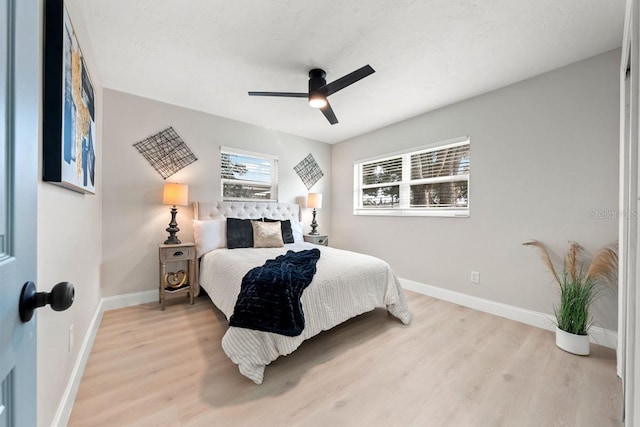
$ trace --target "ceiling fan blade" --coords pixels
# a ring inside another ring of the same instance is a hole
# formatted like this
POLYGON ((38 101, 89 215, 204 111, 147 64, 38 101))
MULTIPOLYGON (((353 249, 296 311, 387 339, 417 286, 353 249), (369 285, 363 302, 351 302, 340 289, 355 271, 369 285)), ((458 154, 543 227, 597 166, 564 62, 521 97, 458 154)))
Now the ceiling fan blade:
POLYGON ((332 82, 327 84, 322 88, 319 89, 327 96, 328 96, 352 84, 375 72, 375 71, 370 65, 366 65, 357 70, 354 71, 332 82))
POLYGON ((304 98, 308 98, 308 93, 303 93, 281 92, 254 92, 250 91, 249 93, 248 91, 249 96, 262 96, 283 97, 304 98))
POLYGON ((332 108, 328 101, 327 100, 327 105, 324 107, 320 108, 320 109, 331 125, 337 124, 338 120, 334 113, 332 108))

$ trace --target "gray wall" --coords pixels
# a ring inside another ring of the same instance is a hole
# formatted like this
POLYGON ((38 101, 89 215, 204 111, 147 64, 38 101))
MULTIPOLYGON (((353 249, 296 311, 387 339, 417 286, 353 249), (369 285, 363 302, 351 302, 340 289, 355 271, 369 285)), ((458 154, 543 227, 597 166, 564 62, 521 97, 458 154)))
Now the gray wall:
MULTIPOLYGON (((615 50, 510 86, 343 142, 332 146, 332 245, 377 256, 389 262, 400 277, 548 314, 557 300, 557 290, 533 249, 521 246, 522 242, 534 238, 542 241, 558 254, 565 254, 568 240, 576 240, 591 253, 617 238, 618 220, 614 217, 618 206, 619 65, 621 51, 615 50), (394 217, 353 216, 353 161, 365 158, 469 134, 471 142, 470 218, 394 217), (470 284, 470 270, 481 272, 481 284, 470 284), (602 212, 607 218, 593 219, 592 211, 602 212)), ((616 330, 616 298, 614 290, 606 290, 596 310, 596 325, 616 330)))
MULTIPOLYGON (((318 216, 321 231, 330 231, 331 187, 331 149, 328 144, 290 135, 116 91, 105 89, 104 93, 103 176, 104 209, 103 214, 103 259, 101 283, 104 296, 109 296, 156 289, 158 278, 158 245, 167 238, 166 229, 170 220, 169 206, 162 205, 163 179, 134 148, 133 144, 172 125, 199 160, 166 179, 167 181, 189 184, 189 200, 214 201, 220 199, 219 146, 226 146, 279 156, 279 201, 289 203, 305 201, 308 191, 292 168, 311 152, 326 175, 309 191, 324 193, 323 207, 318 216)), ((191 222, 193 216, 191 207, 179 207, 177 221, 181 230, 177 236, 183 241, 193 241, 191 222)), ((304 223, 310 224, 310 210, 303 209, 304 223)), ((310 230, 305 224, 305 233, 310 230)))
MULTIPOLYGON (((49 290, 59 281, 71 281, 75 286, 75 303, 65 312, 55 312, 48 308, 38 310, 38 368, 37 401, 38 425, 50 427, 67 385, 86 334, 101 297, 99 280, 102 255, 102 154, 102 89, 89 38, 79 8, 79 0, 64 0, 88 66, 95 92, 97 134, 96 155, 96 195, 84 195, 46 183, 40 182, 38 188, 38 290, 49 290), (68 350, 69 328, 73 325, 75 343, 72 349, 68 350)), ((41 3, 40 10, 44 10, 41 3)))

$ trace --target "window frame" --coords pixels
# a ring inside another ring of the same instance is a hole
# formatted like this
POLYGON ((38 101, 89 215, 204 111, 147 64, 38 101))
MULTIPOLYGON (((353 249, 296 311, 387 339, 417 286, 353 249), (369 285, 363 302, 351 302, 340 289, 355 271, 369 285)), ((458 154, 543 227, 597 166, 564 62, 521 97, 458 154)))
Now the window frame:
POLYGON ((422 216, 445 217, 461 217, 465 218, 470 216, 470 188, 471 184, 470 173, 463 175, 455 176, 455 181, 467 181, 467 206, 459 208, 445 207, 413 207, 409 206, 411 186, 429 183, 451 182, 451 177, 426 178, 411 180, 411 156, 421 153, 468 145, 470 158, 470 136, 465 136, 428 144, 408 149, 354 161, 353 186, 353 215, 378 216, 422 216), (402 178, 398 181, 375 184, 363 184, 363 166, 371 163, 394 159, 401 158, 402 166, 401 170, 402 178), (363 206, 363 190, 369 188, 399 186, 399 208, 372 208, 363 206))
POLYGON ((278 156, 250 151, 226 146, 220 146, 219 156, 220 178, 220 194, 221 200, 228 201, 251 201, 274 202, 278 202, 278 156), (246 185, 265 185, 265 182, 249 180, 223 178, 222 173, 222 153, 231 155, 235 155, 254 158, 271 162, 270 191, 270 198, 233 197, 224 196, 224 190, 225 184, 246 185))

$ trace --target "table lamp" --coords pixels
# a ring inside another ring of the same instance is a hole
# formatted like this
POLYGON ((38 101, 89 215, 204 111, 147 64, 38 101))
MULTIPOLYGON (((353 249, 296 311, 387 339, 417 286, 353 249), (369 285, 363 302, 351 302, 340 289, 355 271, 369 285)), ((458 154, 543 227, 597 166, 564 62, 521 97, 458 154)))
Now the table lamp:
POLYGON ((310 235, 317 235, 319 234, 317 230, 318 225, 316 221, 316 209, 322 209, 322 193, 308 193, 307 206, 309 208, 313 208, 313 219, 311 223, 311 230, 310 235))
POLYGON ((163 244, 179 244, 182 242, 177 238, 176 233, 180 230, 177 226, 176 218, 177 210, 176 205, 185 206, 188 204, 188 185, 167 182, 164 184, 163 199, 163 204, 169 205, 173 205, 171 209, 171 221, 168 228, 166 230, 170 234, 163 244))

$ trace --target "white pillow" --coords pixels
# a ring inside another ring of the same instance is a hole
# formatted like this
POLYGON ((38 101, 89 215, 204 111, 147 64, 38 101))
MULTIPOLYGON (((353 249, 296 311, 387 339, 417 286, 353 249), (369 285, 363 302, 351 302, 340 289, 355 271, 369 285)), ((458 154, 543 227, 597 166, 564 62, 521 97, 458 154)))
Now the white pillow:
POLYGON ((304 242, 303 233, 303 223, 298 221, 294 219, 291 219, 291 225, 292 233, 294 238, 294 242, 296 243, 300 242, 304 242))
POLYGON ((202 221, 198 220, 193 220, 193 228, 196 251, 196 255, 198 258, 212 250, 226 247, 226 219, 215 219, 211 220, 206 220, 202 221))

